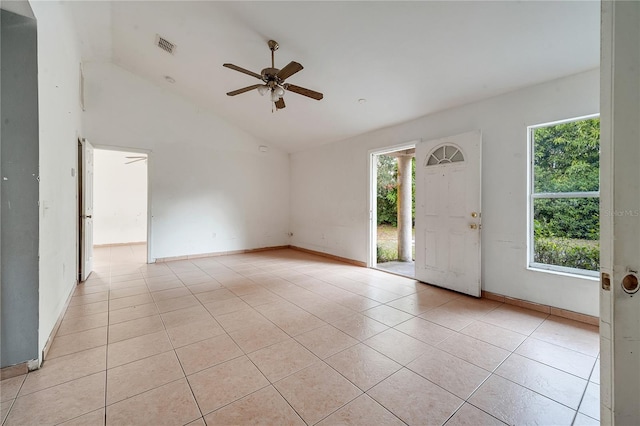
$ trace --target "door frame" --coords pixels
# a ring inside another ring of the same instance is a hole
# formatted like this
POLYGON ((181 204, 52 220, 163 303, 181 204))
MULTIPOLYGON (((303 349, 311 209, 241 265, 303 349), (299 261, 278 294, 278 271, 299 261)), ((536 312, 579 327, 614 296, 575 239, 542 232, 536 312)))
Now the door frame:
POLYGON ((395 145, 388 146, 383 148, 372 149, 368 151, 369 188, 368 192, 369 200, 369 228, 367 246, 368 253, 367 260, 367 268, 374 268, 377 264, 377 257, 375 247, 375 242, 377 239, 377 165, 376 156, 383 155, 397 151, 415 148, 418 143, 423 139, 416 139, 411 141, 395 145))
POLYGON ((122 152, 146 154, 147 156, 147 242, 146 240, 147 248, 147 255, 146 264, 155 263, 156 259, 153 257, 152 238, 153 233, 152 224, 152 186, 151 182, 152 156, 153 151, 146 149, 128 147, 111 145, 94 145, 94 149, 110 151, 118 151, 122 152))

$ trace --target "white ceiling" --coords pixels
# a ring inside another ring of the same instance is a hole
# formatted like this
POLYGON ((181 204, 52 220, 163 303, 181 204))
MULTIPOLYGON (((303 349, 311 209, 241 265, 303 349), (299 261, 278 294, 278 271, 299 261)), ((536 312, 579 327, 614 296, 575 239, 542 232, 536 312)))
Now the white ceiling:
POLYGON ((224 117, 249 133, 291 152, 338 140, 537 83, 595 68, 599 65, 599 1, 496 1, 443 2, 291 1, 286 2, 150 1, 117 1, 113 2, 69 2, 83 45, 83 60, 111 61, 224 117), (270 100, 253 91, 233 97, 226 96, 226 92, 258 83, 256 78, 221 67, 223 63, 229 62, 258 73, 270 64, 269 38, 281 44, 276 54, 276 67, 281 68, 294 59, 306 68, 286 81, 324 93, 324 100, 316 101, 291 92, 285 95, 286 109, 272 113, 270 100), (154 45, 156 33, 178 45, 175 55, 168 54, 154 45), (171 85, 164 78, 167 74, 177 81, 171 85))

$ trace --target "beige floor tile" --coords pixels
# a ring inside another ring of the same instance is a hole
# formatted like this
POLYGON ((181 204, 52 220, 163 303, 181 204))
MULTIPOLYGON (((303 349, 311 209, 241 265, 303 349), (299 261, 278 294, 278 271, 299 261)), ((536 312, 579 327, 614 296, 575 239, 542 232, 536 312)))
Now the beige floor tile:
POLYGON ((362 393, 359 389, 324 363, 318 363, 289 376, 282 380, 275 383, 274 386, 308 424, 314 424, 357 397, 362 393))
POLYGON ((599 327, 571 320, 553 316, 549 316, 531 335, 531 337, 573 350, 591 356, 595 357, 599 354, 600 348, 600 338, 598 328, 599 327))
POLYGON ((357 386, 364 391, 369 389, 399 370, 402 366, 389 358, 363 344, 359 344, 327 358, 326 362, 341 374, 357 386))
POLYGON ((468 401, 473 405, 508 424, 568 425, 572 422, 575 411, 554 401, 521 386, 493 374, 472 396, 468 401))
POLYGON ((149 303, 147 304, 137 305, 128 307, 121 309, 110 311, 109 316, 109 321, 110 325, 158 314, 158 311, 155 303, 149 303))
POLYGON ((207 424, 217 425, 306 425, 286 401, 272 386, 268 386, 218 410, 213 412, 205 417, 207 424))
POLYGON ((502 305, 482 317, 482 321, 488 323, 517 332, 522 334, 529 335, 548 317, 548 314, 543 313, 509 305, 502 305))
POLYGON ((78 296, 73 296, 69 303, 69 307, 74 306, 88 304, 98 302, 105 301, 109 299, 109 291, 102 291, 95 293, 78 296))
POLYGON ((108 312, 94 314, 85 316, 69 318, 62 321, 58 330, 56 336, 60 336, 79 332, 96 328, 103 327, 108 325, 108 312))
POLYGON ((4 422, 9 412, 12 407, 15 400, 14 399, 10 399, 5 401, 0 402, 0 424, 4 424, 4 422))
POLYGON ((322 359, 326 358, 358 343, 357 340, 330 325, 327 325, 296 336, 295 339, 317 356, 322 359))
POLYGON ((577 410, 588 381, 517 354, 513 354, 494 372, 498 375, 525 387, 573 409, 577 410))
POLYGON ((201 341, 176 349, 176 353, 186 374, 189 375, 215 365, 243 355, 242 351, 234 341, 228 335, 224 334, 205 340, 201 341))
POLYGON ((268 385, 267 380, 246 356, 229 361, 188 376, 189 382, 201 411, 205 416, 215 410, 250 394, 268 385))
POLYGON ((140 277, 139 278, 131 280, 114 281, 112 280, 110 285, 110 289, 113 290, 130 288, 134 287, 138 287, 146 284, 145 280, 140 277))
POLYGON ((236 342, 245 353, 249 353, 280 342, 290 339, 290 336, 274 325, 270 323, 253 328, 245 328, 229 333, 230 337, 236 342))
POLYGON ((597 420, 600 420, 600 386, 594 383, 590 382, 587 387, 578 411, 581 413, 586 415, 597 420))
POLYGON ((443 305, 441 308, 455 313, 459 315, 470 317, 476 319, 480 319, 487 314, 502 305, 503 303, 492 300, 467 296, 464 295, 443 305))
POLYGON ((165 290, 185 287, 183 283, 177 279, 173 279, 175 280, 166 281, 159 283, 151 283, 147 282, 147 286, 151 292, 153 292, 165 290))
POLYGON ((104 426, 105 422, 105 408, 101 408, 101 409, 88 413, 67 421, 60 424, 66 426, 104 426))
POLYGON ((460 331, 465 327, 473 323, 476 320, 467 316, 460 315, 449 309, 444 309, 442 306, 428 311, 420 315, 420 317, 431 322, 455 331, 460 331))
POLYGON ((91 315, 108 311, 109 302, 105 300, 101 301, 82 305, 69 306, 66 311, 64 317, 65 320, 91 315))
POLYGON ((474 338, 461 334, 457 334, 450 337, 437 345, 438 348, 466 361, 478 366, 488 371, 494 371, 510 354, 510 352, 474 338))
POLYGON ((211 316, 203 320, 166 329, 167 333, 174 348, 182 347, 187 345, 214 337, 226 333, 211 316))
POLYGON ((276 302, 281 300, 281 298, 275 294, 267 290, 263 290, 244 295, 240 297, 248 304, 253 307, 259 306, 264 304, 276 302))
POLYGON ((199 418, 187 424, 186 426, 207 426, 203 418, 199 418))
POLYGON ((216 316, 236 312, 242 310, 249 309, 250 305, 245 302, 239 297, 234 297, 232 298, 208 302, 204 304, 205 308, 214 316, 216 316))
POLYGON ((213 319, 209 312, 202 306, 194 306, 196 307, 187 308, 169 312, 161 314, 162 319, 167 329, 180 326, 213 319))
POLYGON ((306 308, 308 312, 321 319, 328 322, 353 315, 354 311, 334 302, 325 302, 323 303, 317 302, 310 304, 312 305, 306 308))
POLYGON ((74 296, 80 296, 98 293, 104 292, 110 290, 110 286, 106 283, 104 284, 93 286, 87 286, 83 282, 76 287, 76 289, 74 292, 74 296))
POLYGON ((322 426, 347 425, 360 426, 382 425, 395 426, 401 426, 405 424, 391 413, 367 395, 365 394, 360 396, 326 418, 317 425, 322 426))
POLYGON ((491 373, 481 368, 436 348, 429 348, 427 352, 417 359, 407 365, 407 368, 438 385, 462 399, 467 399, 481 384, 491 373))
POLYGON ((191 295, 192 293, 188 288, 184 287, 180 287, 176 288, 170 289, 150 293, 154 301, 158 302, 159 301, 180 297, 185 296, 191 295))
POLYGON ((145 293, 124 297, 113 299, 109 302, 109 311, 115 311, 121 309, 142 305, 153 303, 154 301, 150 294, 145 292, 145 293))
POLYGON ((528 338, 515 352, 526 357, 572 374, 587 380, 597 359, 571 350, 532 338, 528 338))
POLYGON ((107 327, 101 327, 88 330, 56 337, 52 344, 48 354, 48 359, 52 359, 58 357, 104 345, 107 343, 107 327))
POLYGON ((405 365, 417 358, 428 350, 429 346, 423 342, 394 329, 389 329, 362 342, 402 365, 405 365))
POLYGON ((107 367, 110 369, 128 363, 171 350, 172 346, 165 331, 160 331, 153 333, 144 335, 114 343, 109 345, 107 357, 107 367))
POLYGON ((413 315, 419 315, 429 310, 434 309, 450 301, 460 297, 460 295, 452 292, 427 290, 417 294, 403 297, 388 303, 387 305, 403 311, 413 315))
POLYGON ((579 412, 577 414, 572 426, 598 426, 601 424, 599 420, 594 419, 579 412))
POLYGON ((504 423, 494 417, 475 407, 467 403, 465 403, 447 422, 444 426, 502 426, 506 424, 504 423))
POLYGON ((201 416, 186 379, 180 379, 125 400, 106 407, 106 424, 115 426, 128 425, 182 425, 197 419, 201 416))
POLYGON ((339 319, 330 323, 334 326, 352 337, 361 341, 369 338, 379 333, 388 329, 389 327, 373 319, 361 314, 357 314, 339 319))
POLYGON ((145 280, 148 285, 156 285, 168 282, 173 282, 177 281, 181 283, 176 275, 172 272, 171 273, 155 276, 146 277, 145 280))
POLYGON ((217 290, 223 288, 221 284, 214 280, 211 280, 206 282, 197 284, 189 285, 187 286, 189 290, 192 294, 198 294, 211 291, 217 290))
POLYGON ((365 297, 359 295, 353 294, 350 296, 345 296, 334 300, 338 303, 356 312, 361 312, 372 308, 381 305, 381 303, 365 297))
POLYGON ((17 398, 6 420, 5 426, 16 425, 57 424, 103 407, 105 394, 105 372, 101 372, 68 382, 17 398))
POLYGON ((418 317, 415 317, 394 327, 395 329, 424 342, 431 345, 435 345, 454 335, 454 331, 418 317))
POLYGON ((420 376, 406 369, 402 369, 370 390, 368 394, 379 403, 409 425, 442 424, 456 411, 464 401, 420 376))
POLYGON ((23 384, 19 395, 22 396, 44 389, 74 380, 102 371, 106 370, 106 360, 107 346, 101 346, 99 347, 51 359, 45 361, 40 369, 30 372, 23 384))
POLYGON ((107 386, 106 403, 109 405, 171 382, 185 376, 174 351, 169 351, 114 368, 107 371, 107 386))
POLYGON ((464 334, 502 348, 509 351, 514 351, 528 336, 480 321, 476 321, 463 329, 460 332, 464 334))
POLYGON ((17 396, 27 376, 28 375, 22 375, 2 380, 0 383, 0 401, 3 402, 15 399, 17 396))
POLYGON ((368 310, 362 312, 365 316, 369 317, 388 326, 392 327, 397 325, 412 318, 412 315, 392 307, 384 305, 381 305, 368 310))
POLYGON ((156 304, 160 313, 168 312, 191 307, 201 305, 200 301, 191 295, 184 296, 156 301, 156 304))
POLYGON ((110 300, 119 299, 119 298, 128 297, 141 294, 149 293, 149 290, 145 284, 141 285, 127 288, 117 289, 112 289, 110 292, 110 300))
POLYGON ((164 330, 164 325, 160 317, 158 314, 114 324, 109 326, 109 334, 108 339, 110 344, 136 337, 164 330))
POLYGON ((246 328, 254 328, 271 324, 268 320, 259 313, 252 309, 248 308, 243 310, 214 316, 216 320, 228 333, 246 328))
POLYGON ((601 369, 600 362, 600 358, 598 358, 593 368, 589 381, 594 382, 592 383, 600 384, 600 367, 601 369))
POLYGON ((289 335, 294 336, 319 328, 327 324, 326 322, 310 314, 305 313, 301 314, 295 314, 279 316, 270 320, 289 335))
POLYGON ((229 290, 225 288, 220 288, 210 291, 197 293, 196 297, 204 304, 216 301, 220 301, 237 298, 235 294, 229 290))
POLYGON ((303 369, 319 361, 317 357, 293 339, 288 340, 248 354, 249 357, 269 380, 273 383, 287 376, 303 369))

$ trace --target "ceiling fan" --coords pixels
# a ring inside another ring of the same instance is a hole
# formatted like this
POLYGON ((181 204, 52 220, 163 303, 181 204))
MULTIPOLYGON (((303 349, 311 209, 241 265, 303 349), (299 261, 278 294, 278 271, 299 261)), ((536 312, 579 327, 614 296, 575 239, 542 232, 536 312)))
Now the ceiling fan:
POLYGON ((269 93, 271 101, 275 104, 276 110, 285 108, 285 103, 283 98, 285 91, 289 91, 318 100, 323 99, 323 94, 309 89, 287 83, 284 81, 289 77, 303 69, 303 66, 294 60, 281 69, 275 68, 274 61, 274 53, 279 47, 278 43, 273 40, 269 40, 268 45, 271 52, 271 67, 263 69, 260 74, 256 73, 229 63, 222 64, 223 66, 249 75, 261 80, 265 84, 257 84, 226 93, 229 96, 233 96, 256 89, 262 95, 269 93))

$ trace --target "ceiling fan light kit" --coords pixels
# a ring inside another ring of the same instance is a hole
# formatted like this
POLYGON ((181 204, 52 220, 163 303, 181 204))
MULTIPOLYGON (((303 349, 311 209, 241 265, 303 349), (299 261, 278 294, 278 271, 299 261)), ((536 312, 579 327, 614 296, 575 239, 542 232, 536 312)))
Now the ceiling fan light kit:
POLYGON ((270 93, 270 100, 274 103, 276 110, 285 108, 285 103, 283 97, 286 91, 294 92, 313 99, 320 100, 323 98, 323 94, 306 88, 285 83, 286 79, 303 69, 302 65, 294 61, 291 62, 281 69, 275 68, 274 59, 274 53, 279 47, 278 43, 273 40, 269 40, 268 45, 271 52, 271 67, 263 69, 259 74, 226 62, 223 66, 254 77, 262 80, 265 84, 257 84, 232 91, 227 93, 228 96, 233 96, 256 89, 262 97, 263 96, 270 93))

